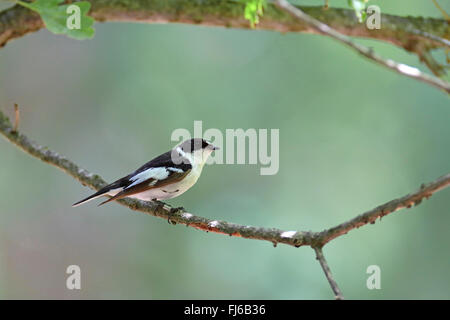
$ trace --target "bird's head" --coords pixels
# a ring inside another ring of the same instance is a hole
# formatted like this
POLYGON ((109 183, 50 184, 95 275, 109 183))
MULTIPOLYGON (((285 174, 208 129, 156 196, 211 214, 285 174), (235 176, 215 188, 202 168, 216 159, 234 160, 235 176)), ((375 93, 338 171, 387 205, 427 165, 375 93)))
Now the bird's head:
POLYGON ((196 164, 203 165, 214 150, 218 150, 219 148, 205 140, 200 138, 194 138, 185 141, 181 143, 175 148, 179 154, 190 160, 191 164, 196 164))

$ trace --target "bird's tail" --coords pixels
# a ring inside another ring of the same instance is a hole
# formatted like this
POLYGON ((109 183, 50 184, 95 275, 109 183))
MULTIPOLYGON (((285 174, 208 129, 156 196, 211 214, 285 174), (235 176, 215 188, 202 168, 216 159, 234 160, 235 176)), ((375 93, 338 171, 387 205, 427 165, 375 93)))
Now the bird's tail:
POLYGON ((73 204, 72 207, 76 207, 81 205, 85 203, 100 197, 106 195, 108 191, 106 191, 102 189, 88 197, 80 201, 73 204))

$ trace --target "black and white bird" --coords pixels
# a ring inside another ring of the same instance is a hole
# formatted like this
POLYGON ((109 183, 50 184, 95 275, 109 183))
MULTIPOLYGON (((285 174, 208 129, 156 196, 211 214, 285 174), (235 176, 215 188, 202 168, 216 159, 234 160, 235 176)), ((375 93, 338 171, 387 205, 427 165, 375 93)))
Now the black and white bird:
POLYGON ((97 192, 73 205, 75 207, 94 199, 104 196, 109 196, 110 198, 99 205, 126 197, 149 201, 165 200, 176 197, 182 194, 192 187, 197 181, 201 174, 203 168, 206 161, 213 151, 220 149, 203 139, 195 138, 184 141, 173 149, 153 159, 142 166, 132 173, 106 186, 97 192))

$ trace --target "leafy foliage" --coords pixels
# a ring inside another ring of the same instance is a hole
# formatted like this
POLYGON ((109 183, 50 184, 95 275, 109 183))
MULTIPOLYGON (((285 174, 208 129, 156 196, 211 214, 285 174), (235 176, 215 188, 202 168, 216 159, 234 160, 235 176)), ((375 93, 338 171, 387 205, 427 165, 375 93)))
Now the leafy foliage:
POLYGON ((353 8, 355 12, 356 17, 358 18, 359 22, 363 22, 366 18, 366 3, 369 1, 367 0, 348 0, 348 2, 349 6, 353 8))
POLYGON ((246 0, 244 15, 245 19, 249 20, 251 27, 254 28, 256 24, 260 23, 259 22, 259 18, 263 15, 263 10, 267 5, 267 0, 246 0))
POLYGON ((21 1, 17 1, 17 3, 29 9, 39 13, 47 29, 53 33, 58 34, 64 34, 72 38, 80 40, 88 38, 92 38, 95 32, 92 26, 95 20, 87 15, 90 9, 91 5, 88 1, 81 1, 71 5, 79 6, 80 11, 80 21, 79 28, 70 29, 67 25, 67 21, 71 14, 66 11, 71 4, 63 5, 60 4, 65 0, 36 0, 35 2, 29 3, 21 1))
MULTIPOLYGON (((251 27, 254 28, 259 22, 260 17, 262 17, 264 8, 267 6, 267 0, 242 0, 245 4, 244 15, 245 19, 249 20, 251 27)), ((365 21, 367 13, 366 12, 366 5, 369 0, 348 0, 348 4, 355 12, 356 17, 358 18, 359 22, 365 21)), ((325 5, 325 7, 328 7, 328 0, 325 5)))

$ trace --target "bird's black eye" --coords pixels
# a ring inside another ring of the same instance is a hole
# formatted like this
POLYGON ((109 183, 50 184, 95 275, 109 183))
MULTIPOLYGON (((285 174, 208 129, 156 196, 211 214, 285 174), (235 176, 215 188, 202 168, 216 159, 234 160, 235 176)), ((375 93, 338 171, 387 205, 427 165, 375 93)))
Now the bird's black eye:
POLYGON ((203 140, 202 141, 202 149, 204 149, 208 147, 209 145, 209 143, 207 141, 203 140))

